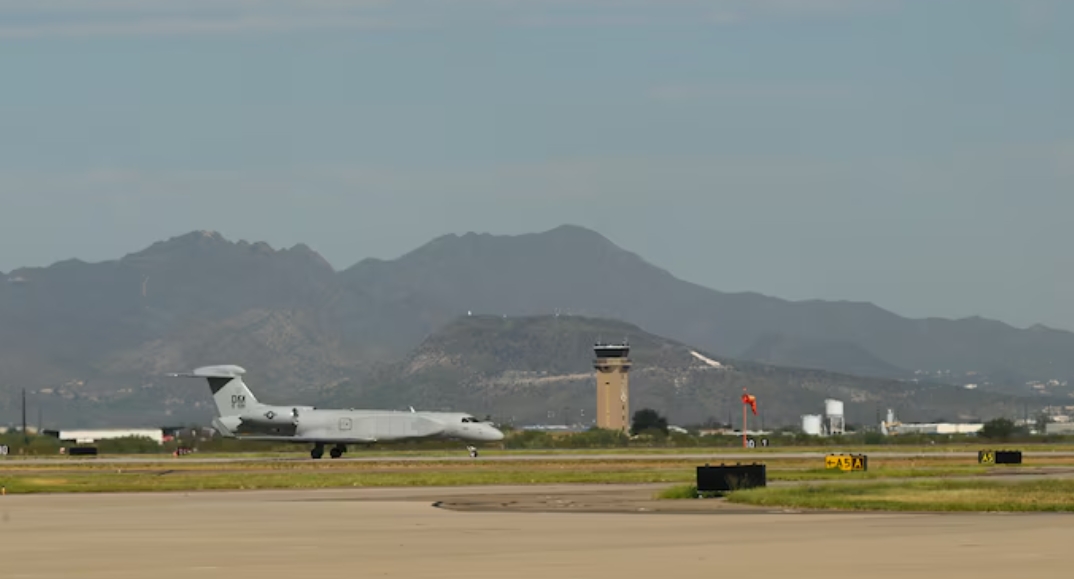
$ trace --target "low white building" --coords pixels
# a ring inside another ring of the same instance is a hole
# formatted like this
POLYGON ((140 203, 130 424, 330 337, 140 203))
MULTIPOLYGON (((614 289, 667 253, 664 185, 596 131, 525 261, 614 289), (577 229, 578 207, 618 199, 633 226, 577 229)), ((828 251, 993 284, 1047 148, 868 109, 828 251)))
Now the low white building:
POLYGON ((900 423, 887 426, 889 433, 894 434, 908 434, 912 433, 925 434, 972 434, 977 433, 985 427, 983 423, 900 423))
POLYGON ((90 429, 60 430, 55 434, 60 440, 74 442, 80 444, 91 444, 99 440, 130 437, 146 437, 160 444, 164 443, 164 430, 159 428, 132 428, 130 429, 90 429))
POLYGON ((1074 433, 1074 423, 1070 422, 1054 422, 1046 424, 1045 429, 1045 434, 1070 434, 1074 433))

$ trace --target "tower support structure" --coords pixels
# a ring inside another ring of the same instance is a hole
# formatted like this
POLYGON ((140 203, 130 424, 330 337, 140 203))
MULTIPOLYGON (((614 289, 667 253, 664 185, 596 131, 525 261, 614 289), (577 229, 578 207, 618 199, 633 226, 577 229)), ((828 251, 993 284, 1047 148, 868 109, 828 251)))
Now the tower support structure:
POLYGON ((630 427, 629 394, 629 372, 632 363, 629 357, 629 346, 625 342, 621 344, 607 344, 597 343, 594 347, 594 367, 596 371, 597 389, 597 414, 596 421, 599 428, 624 431, 628 431, 630 427))

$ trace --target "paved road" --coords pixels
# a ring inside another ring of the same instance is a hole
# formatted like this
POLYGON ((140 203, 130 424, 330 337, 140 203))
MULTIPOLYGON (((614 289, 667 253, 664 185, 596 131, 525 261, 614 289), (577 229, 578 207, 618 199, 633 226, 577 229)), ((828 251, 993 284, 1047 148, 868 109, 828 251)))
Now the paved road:
MULTIPOLYGON (((118 579, 223 578, 370 577, 430 579, 577 578, 756 576, 810 579, 863 573, 874 579, 903 579, 910 576, 974 579, 1069 576, 1070 517, 1051 515, 986 516, 974 515, 723 513, 717 515, 659 514, 463 512, 433 508, 428 500, 445 492, 490 495, 489 487, 465 489, 366 489, 335 491, 264 491, 118 495, 0 496, 0 559, 5 579, 118 579)), ((570 490, 559 486, 536 489, 532 487, 497 489, 508 492, 555 492, 570 490)))
MULTIPOLYGON (((461 452, 459 456, 348 456, 338 459, 323 458, 319 460, 337 462, 410 462, 503 461, 622 461, 626 460, 647 461, 692 460, 714 463, 723 461, 728 463, 786 459, 822 459, 828 452, 786 452, 658 454, 548 454, 484 455, 474 459, 461 452)), ((0 465, 67 464, 78 461, 88 461, 107 464, 131 464, 181 461, 185 463, 220 464, 298 462, 314 462, 310 457, 269 458, 265 457, 209 457, 188 455, 183 457, 51 457, 22 459, 11 457, 0 459, 0 465)), ((976 458, 978 453, 966 451, 942 452, 911 452, 884 451, 866 453, 871 459, 896 458, 976 458)), ((1023 459, 1029 459, 1037 457, 1068 458, 1074 457, 1074 451, 1023 451, 1023 459)), ((833 448, 832 453, 843 452, 833 448)))

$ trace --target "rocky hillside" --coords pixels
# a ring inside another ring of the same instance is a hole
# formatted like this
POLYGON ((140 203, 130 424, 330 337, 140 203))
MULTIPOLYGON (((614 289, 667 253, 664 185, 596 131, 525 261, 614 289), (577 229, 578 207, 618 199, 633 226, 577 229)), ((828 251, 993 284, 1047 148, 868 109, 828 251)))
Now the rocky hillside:
MULTIPOLYGON (((769 426, 796 424, 802 412, 822 413, 824 398, 834 397, 845 401, 849 421, 874 424, 878 409, 894 408, 905 420, 961 419, 1021 412, 1021 402, 1015 397, 946 385, 849 376, 821 371, 784 368, 728 359, 647 332, 624 322, 563 315, 515 318, 498 316, 467 316, 452 322, 429 337, 405 359, 375 373, 357 401, 360 405, 405 408, 410 405, 427 409, 463 408, 516 423, 555 422, 585 422, 595 415, 595 391, 593 342, 629 340, 634 365, 631 374, 632 408, 653 407, 680 423, 740 419, 740 399, 743 387, 759 397, 762 418, 769 426)), ((341 404, 356 401, 344 392, 333 400, 341 404)))

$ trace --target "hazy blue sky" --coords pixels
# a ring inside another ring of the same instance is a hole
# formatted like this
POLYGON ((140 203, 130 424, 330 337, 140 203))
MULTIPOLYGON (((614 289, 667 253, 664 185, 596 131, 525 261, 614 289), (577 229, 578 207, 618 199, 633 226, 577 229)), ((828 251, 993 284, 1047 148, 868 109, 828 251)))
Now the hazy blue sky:
POLYGON ((182 0, 0 1, 0 271, 75 257, 91 261, 116 258, 161 239, 198 229, 216 229, 231 239, 264 240, 277 247, 305 241, 340 269, 368 256, 393 258, 445 232, 538 232, 567 222, 588 226, 683 278, 727 291, 752 290, 782 297, 867 300, 909 317, 983 315, 1023 326, 1038 322, 1074 330, 1074 1, 607 0, 307 1, 182 0))

